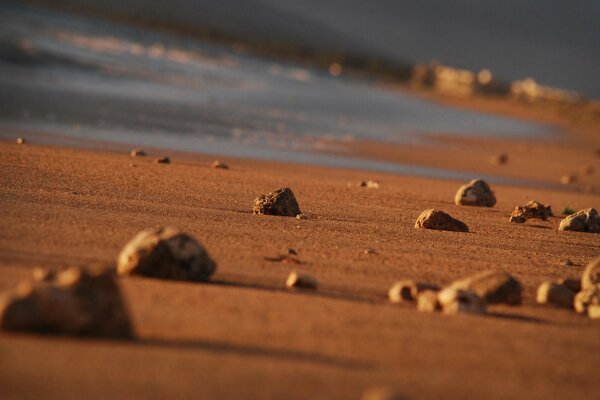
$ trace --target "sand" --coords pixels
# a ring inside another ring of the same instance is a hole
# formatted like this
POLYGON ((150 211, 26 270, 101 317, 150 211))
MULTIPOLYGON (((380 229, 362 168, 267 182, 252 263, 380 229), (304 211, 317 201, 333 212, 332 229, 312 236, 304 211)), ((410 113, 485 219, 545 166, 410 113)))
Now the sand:
POLYGON ((212 170, 212 156, 169 153, 172 164, 154 164, 152 157, 131 158, 127 152, 83 149, 1 142, 0 155, 0 289, 5 290, 30 277, 32 268, 99 263, 114 264, 119 250, 138 230, 158 225, 176 226, 197 237, 219 264, 212 284, 202 284, 130 278, 121 281, 138 337, 134 342, 0 333, 0 391, 2 399, 161 398, 270 398, 359 399, 363 391, 374 386, 388 386, 409 398, 596 398, 600 392, 600 323, 566 310, 535 305, 535 288, 546 278, 578 277, 588 261, 600 254, 600 235, 557 231, 560 217, 518 225, 507 222, 514 206, 535 199, 558 210, 567 204, 576 209, 600 205, 598 193, 568 188, 533 188, 493 184, 498 202, 494 208, 457 207, 452 200, 460 182, 234 159, 227 159, 230 170, 212 170), (524 283, 524 305, 517 307, 493 305, 488 316, 449 316, 416 312, 414 305, 389 305, 386 290, 397 280, 409 278, 441 284, 488 269, 506 270, 524 283), (291 186, 307 219, 251 215, 253 198, 283 186, 291 186), (439 208, 468 224, 470 233, 418 230, 413 227, 418 215, 426 208, 439 208), (316 293, 284 290, 285 279, 292 268, 312 274, 322 285, 316 293), (264 260, 285 253, 292 246, 303 264, 294 264, 264 260), (361 179, 378 179, 380 190, 356 187, 361 179))

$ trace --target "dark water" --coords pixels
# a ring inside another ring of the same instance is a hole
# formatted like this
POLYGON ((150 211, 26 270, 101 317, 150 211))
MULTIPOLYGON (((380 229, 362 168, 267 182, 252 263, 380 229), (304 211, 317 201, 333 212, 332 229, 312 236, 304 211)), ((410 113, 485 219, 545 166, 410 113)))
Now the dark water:
POLYGON ((55 4, 88 6, 126 16, 141 15, 145 18, 166 23, 177 29, 210 29, 237 37, 258 39, 267 42, 286 42, 303 44, 313 48, 347 50, 373 56, 386 56, 401 62, 420 62, 434 59, 448 65, 473 69, 490 68, 498 77, 508 80, 532 77, 541 83, 578 91, 590 97, 600 98, 600 2, 591 0, 504 0, 500 1, 462 0, 301 0, 163 0, 53 0, 55 4))
POLYGON ((5 3, 0 8, 0 136, 13 137, 19 132, 57 133, 78 138, 235 156, 369 169, 373 170, 464 179, 469 174, 325 155, 337 145, 360 140, 418 143, 426 139, 428 133, 507 137, 547 137, 557 134, 547 126, 445 107, 400 92, 387 90, 360 81, 333 78, 319 71, 233 53, 229 50, 174 37, 92 19, 5 3))

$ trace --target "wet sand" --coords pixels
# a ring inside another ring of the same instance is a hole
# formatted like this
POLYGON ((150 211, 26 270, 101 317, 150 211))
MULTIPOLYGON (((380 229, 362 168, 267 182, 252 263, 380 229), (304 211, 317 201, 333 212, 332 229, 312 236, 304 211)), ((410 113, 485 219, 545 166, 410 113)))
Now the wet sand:
MULTIPOLYGON (((209 156, 170 153, 172 165, 153 164, 152 157, 131 159, 127 152, 91 150, 1 142, 0 151, 0 289, 7 289, 30 276, 32 267, 113 263, 121 247, 139 230, 158 225, 172 225, 188 231, 204 244, 219 265, 212 284, 198 284, 134 278, 121 281, 139 339, 133 342, 106 341, 7 333, 0 334, 0 391, 3 399, 158 398, 359 398, 367 387, 388 385, 409 398, 594 398, 600 391, 597 372, 600 367, 600 323, 567 311, 534 304, 535 287, 545 278, 578 277, 589 260, 600 254, 600 235, 556 231, 560 217, 518 225, 507 222, 512 207, 533 199, 552 205, 557 215, 566 203, 575 209, 599 206, 600 195, 567 188, 548 189, 493 185, 499 202, 494 208, 456 207, 451 200, 460 182, 226 158, 231 170, 212 170, 209 156), (492 306, 488 316, 449 316, 416 312, 413 305, 390 305, 384 298, 394 280, 412 278, 441 284, 490 268, 513 273, 525 287, 522 307, 492 306), (251 203, 257 195, 289 185, 294 191, 307 220, 251 215, 251 203), (471 233, 416 230, 413 223, 421 211, 435 206, 468 223, 471 233), (289 292, 282 287, 291 269, 309 272, 322 282, 317 293, 289 292), (290 246, 297 250, 301 266, 264 260, 285 253, 290 246), (360 179, 379 179, 380 190, 355 187, 360 179), (568 258, 574 266, 563 265, 568 258)), ((536 154, 532 174, 554 161, 536 154)), ((574 166, 583 156, 583 150, 564 153, 574 166)))

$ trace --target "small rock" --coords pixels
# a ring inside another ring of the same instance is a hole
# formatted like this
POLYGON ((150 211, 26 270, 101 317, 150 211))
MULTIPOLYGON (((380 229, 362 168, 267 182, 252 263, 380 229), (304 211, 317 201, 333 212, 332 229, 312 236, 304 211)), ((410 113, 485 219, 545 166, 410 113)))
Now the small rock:
POLYGON ((218 160, 215 160, 212 164, 212 168, 215 169, 222 169, 226 170, 229 169, 229 166, 225 163, 218 160))
POLYGON ((600 319, 600 305, 590 305, 588 308, 588 314, 589 318, 594 319, 600 319))
POLYGON ((164 279, 199 281, 207 281, 216 269, 216 265, 202 246, 190 236, 176 229, 159 227, 158 228, 141 231, 125 246, 119 255, 117 269, 118 275, 139 275, 164 279))
POLYGON ((26 142, 27 141, 23 138, 19 137, 16 139, 16 143, 19 144, 25 144, 26 142))
POLYGON ((313 290, 318 288, 318 281, 313 277, 309 275, 292 271, 289 275, 286 281, 286 288, 314 289, 313 290))
POLYGON ((367 181, 363 181, 359 182, 358 186, 361 187, 365 187, 373 189, 378 189, 380 186, 378 182, 377 181, 369 180, 367 181))
POLYGON ((425 290, 418 294, 417 299, 417 310, 423 312, 432 312, 439 311, 441 308, 440 304, 438 300, 438 292, 431 290, 425 290))
POLYGON ((564 266, 574 266, 576 265, 573 261, 569 259, 564 259, 566 260, 561 260, 561 264, 564 266))
POLYGON ((533 200, 522 206, 517 206, 511 214, 510 218, 510 222, 521 223, 525 222, 528 219, 539 219, 546 220, 553 215, 553 213, 550 206, 546 206, 536 201, 533 200))
POLYGON ((501 303, 512 305, 520 304, 522 299, 522 285, 512 276, 506 272, 496 271, 486 271, 465 279, 457 280, 449 286, 456 289, 470 290, 474 292, 480 297, 490 304, 501 303))
POLYGON ((155 163, 168 164, 171 162, 170 158, 168 156, 164 156, 164 157, 157 158, 155 161, 155 163))
POLYGON ((558 230, 561 231, 575 231, 595 233, 600 233, 600 217, 596 209, 592 208, 584 209, 568 216, 561 221, 558 230))
POLYGON ((503 165, 507 164, 508 160, 508 154, 506 153, 502 153, 492 158, 492 163, 496 165, 503 165))
POLYGON ((294 217, 302 213, 300 210, 294 194, 290 188, 282 188, 268 194, 257 197, 254 202, 253 209, 253 214, 273 215, 294 217))
POLYGON ((455 205, 481 206, 491 207, 496 204, 496 199, 488 184, 484 180, 476 179, 478 180, 473 180, 466 184, 460 187, 455 196, 455 205))
POLYGON ((566 287, 572 291, 576 293, 580 291, 581 289, 581 283, 580 279, 561 278, 556 280, 556 284, 557 283, 566 287))
POLYGON ((454 287, 448 287, 441 290, 438 294, 438 300, 444 313, 449 314, 469 313, 476 314, 485 314, 487 311, 486 302, 473 291, 469 290, 453 288, 454 287))
POLYGON ((133 338, 133 331, 126 307, 113 273, 109 270, 85 269, 74 267, 55 273, 38 273, 38 279, 43 275, 42 279, 31 282, 23 282, 14 290, 4 293, 0 298, 0 327, 5 330, 103 337, 122 338, 133 338))
POLYGON ((382 387, 380 388, 371 388, 365 391, 362 396, 360 400, 403 400, 406 398, 389 388, 382 387))
POLYGON ((139 148, 135 148, 130 151, 131 158, 132 157, 143 157, 147 156, 147 154, 143 149, 139 148))
POLYGON ((583 290, 592 289, 600 286, 600 256, 590 262, 586 267, 583 273, 581 279, 581 287, 583 290))
POLYGON ((594 305, 600 305, 600 288, 593 288, 580 291, 574 298, 574 307, 576 312, 584 314, 588 311, 589 306, 594 305))
POLYGON ((560 307, 569 308, 573 308, 575 293, 567 287, 557 282, 549 281, 544 282, 538 287, 536 299, 538 304, 548 304, 560 307))
POLYGON ((562 176, 561 175, 560 182, 565 185, 566 185, 574 183, 577 181, 577 176, 573 174, 566 174, 562 176))
POLYGON ((415 228, 419 228, 439 230, 462 232, 468 232, 468 226, 462 222, 439 210, 433 209, 422 211, 415 224, 415 228))
POLYGON ((307 215, 302 213, 296 215, 296 219, 300 220, 304 220, 308 219, 307 215))
POLYGON ((400 303, 404 301, 413 301, 417 299, 419 294, 425 290, 438 291, 439 287, 435 285, 427 283, 420 282, 416 282, 412 280, 405 280, 396 282, 389 290, 388 295, 389 301, 393 303, 400 303))
POLYGON ((378 254, 376 250, 371 248, 367 249, 365 249, 363 253, 366 255, 374 255, 378 254))

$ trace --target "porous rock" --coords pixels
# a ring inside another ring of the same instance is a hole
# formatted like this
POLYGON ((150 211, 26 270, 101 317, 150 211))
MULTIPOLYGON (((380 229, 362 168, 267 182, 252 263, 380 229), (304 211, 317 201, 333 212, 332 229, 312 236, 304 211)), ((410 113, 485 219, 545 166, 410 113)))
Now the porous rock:
POLYGON ((588 209, 584 209, 568 216, 561 221, 558 230, 561 231, 574 231, 596 233, 600 233, 600 216, 595 208, 589 208, 588 209))
POLYGON ((586 267, 582 274, 581 281, 581 288, 585 290, 586 289, 591 289, 596 287, 600 287, 600 256, 590 262, 586 267))
POLYGON ((14 290, 4 293, 0 299, 0 327, 5 330, 18 331, 118 338, 133 338, 133 331, 125 304, 113 272, 109 270, 96 268, 85 269, 74 267, 55 273, 38 274, 37 280, 23 282, 14 290))
POLYGON ((431 290, 425 290, 418 294, 417 299, 417 310, 423 312, 433 312, 437 311, 441 309, 438 299, 438 292, 431 290))
POLYGON ((294 194, 290 188, 282 188, 267 194, 257 197, 254 202, 253 209, 253 214, 258 214, 273 215, 294 217, 302 213, 300 210, 299 206, 294 194))
POLYGON ((486 271, 470 277, 453 282, 450 286, 456 289, 470 290, 474 292, 481 298, 490 304, 499 303, 514 305, 520 304, 522 299, 522 286, 519 281, 509 274, 505 272, 497 271, 486 271))
POLYGON ((491 207, 496 204, 496 199, 494 194, 487 183, 480 179, 475 179, 464 185, 459 188, 455 196, 455 204, 457 205, 480 206, 491 207))
POLYGON ((318 288, 318 281, 313 277, 307 274, 301 273, 293 271, 288 275, 286 282, 286 287, 290 288, 290 289, 294 288, 305 289, 313 289, 313 290, 318 288))
POLYGON ((119 275, 139 275, 164 279, 199 281, 207 281, 216 269, 216 265, 207 252, 196 240, 187 234, 174 228, 166 227, 159 227, 140 232, 129 242, 125 246, 118 257, 117 271, 119 275))
POLYGON ((417 299, 419 293, 423 292, 425 290, 431 290, 435 291, 440 290, 438 286, 428 283, 420 282, 416 282, 412 280, 405 280, 396 282, 389 290, 388 295, 389 301, 393 303, 400 303, 404 301, 413 301, 417 299))
POLYGON ((575 296, 574 301, 574 306, 575 310, 579 313, 586 313, 591 305, 600 306, 600 288, 592 288, 590 289, 582 290, 575 296))
POLYGON ((460 289, 452 287, 448 287, 443 289, 439 292, 437 297, 442 309, 445 314, 457 314, 461 313, 484 314, 487 312, 487 306, 485 300, 478 296, 474 291, 470 290, 460 289))
POLYGON ((452 217, 448 214, 442 211, 434 209, 430 209, 422 212, 419 216, 415 224, 416 228, 462 232, 468 232, 468 228, 466 224, 452 217))
POLYGON ((534 200, 533 200, 524 205, 515 207, 510 217, 510 222, 520 223, 524 223, 528 219, 539 219, 546 220, 553 215, 553 213, 550 206, 546 206, 534 200))
POLYGON ((555 281, 545 281, 537 289, 536 301, 540 304, 546 304, 566 308, 573 308, 575 293, 566 286, 555 281))

